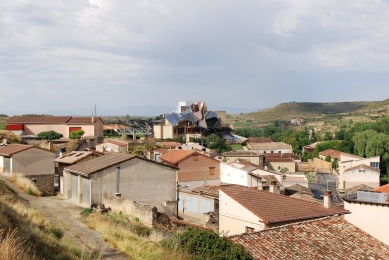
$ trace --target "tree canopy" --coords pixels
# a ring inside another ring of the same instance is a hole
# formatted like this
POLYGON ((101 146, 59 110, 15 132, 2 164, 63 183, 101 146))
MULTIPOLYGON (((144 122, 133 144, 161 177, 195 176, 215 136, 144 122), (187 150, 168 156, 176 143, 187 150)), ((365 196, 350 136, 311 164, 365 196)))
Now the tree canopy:
POLYGON ((46 131, 38 133, 38 135, 37 135, 39 139, 46 140, 53 140, 58 139, 63 137, 63 135, 52 130, 48 131, 46 131))

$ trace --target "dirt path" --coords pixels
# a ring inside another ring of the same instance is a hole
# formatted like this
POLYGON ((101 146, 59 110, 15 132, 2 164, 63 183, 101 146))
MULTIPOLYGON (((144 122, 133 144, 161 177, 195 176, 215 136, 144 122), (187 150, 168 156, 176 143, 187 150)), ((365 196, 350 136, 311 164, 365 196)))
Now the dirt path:
POLYGON ((36 197, 28 195, 22 191, 21 191, 12 183, 8 181, 6 176, 0 173, 0 180, 2 180, 10 187, 16 191, 21 198, 29 202, 30 205, 49 220, 53 225, 61 227, 66 231, 64 235, 84 250, 86 255, 95 250, 101 251, 101 259, 106 259, 119 260, 130 259, 126 255, 112 247, 105 241, 100 233, 94 230, 89 229, 82 223, 80 213, 84 209, 70 200, 65 199, 63 196, 41 197, 36 197))

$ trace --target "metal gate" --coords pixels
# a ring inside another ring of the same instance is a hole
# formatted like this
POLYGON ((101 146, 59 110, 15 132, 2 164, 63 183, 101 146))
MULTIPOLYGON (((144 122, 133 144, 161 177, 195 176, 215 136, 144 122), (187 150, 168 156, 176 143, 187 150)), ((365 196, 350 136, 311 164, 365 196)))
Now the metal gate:
POLYGON ((200 201, 200 214, 203 214, 211 211, 211 205, 210 201, 202 199, 200 201))
POLYGON ((190 196, 186 196, 185 201, 185 210, 190 212, 193 213, 198 213, 198 199, 195 197, 190 196))
POLYGON ((10 173, 10 167, 11 169, 10 165, 11 167, 10 163, 11 165, 10 160, 10 158, 4 157, 4 163, 5 173, 10 173))
POLYGON ((72 196, 71 194, 71 199, 77 202, 78 202, 78 175, 73 175, 72 173, 71 177, 72 183, 71 190, 72 196))
POLYGON ((82 196, 82 203, 88 205, 92 204, 91 203, 90 198, 90 180, 85 178, 82 178, 82 196))

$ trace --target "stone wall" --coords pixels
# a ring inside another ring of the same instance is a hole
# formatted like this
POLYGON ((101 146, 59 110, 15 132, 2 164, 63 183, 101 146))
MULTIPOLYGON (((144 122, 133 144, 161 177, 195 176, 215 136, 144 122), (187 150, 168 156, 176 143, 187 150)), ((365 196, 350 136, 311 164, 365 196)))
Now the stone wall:
POLYGON ((157 217, 157 208, 148 204, 138 202, 129 200, 122 198, 108 195, 104 193, 102 202, 106 208, 110 207, 112 211, 119 212, 121 211, 124 214, 139 218, 142 223, 147 226, 152 226, 152 225, 157 217))
POLYGON ((42 195, 45 196, 53 196, 54 194, 54 175, 52 174, 43 174, 41 175, 25 175, 25 177, 33 181, 38 188, 38 189, 42 191, 42 195))
POLYGON ((315 172, 315 167, 313 163, 311 162, 300 162, 298 163, 297 164, 297 172, 309 171, 310 172, 315 172))
POLYGON ((314 158, 314 165, 315 169, 321 171, 321 172, 332 173, 332 164, 331 162, 327 162, 318 158, 314 158))

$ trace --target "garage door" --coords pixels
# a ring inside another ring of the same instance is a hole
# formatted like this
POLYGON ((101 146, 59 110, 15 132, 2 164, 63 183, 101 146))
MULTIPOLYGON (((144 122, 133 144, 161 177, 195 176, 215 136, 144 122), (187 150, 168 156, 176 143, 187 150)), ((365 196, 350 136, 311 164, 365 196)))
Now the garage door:
POLYGON ((71 199, 77 202, 78 202, 78 175, 73 175, 72 173, 71 177, 72 181, 72 188, 71 186, 72 191, 72 195, 71 199))
POLYGON ((85 178, 82 178, 82 189, 83 193, 82 198, 82 203, 88 205, 92 204, 91 203, 90 198, 90 180, 85 178))
POLYGON ((4 163, 5 173, 10 173, 10 158, 8 158, 4 157, 4 163))
POLYGON ((198 199, 195 197, 190 196, 186 196, 185 203, 185 210, 190 212, 198 214, 198 199))

